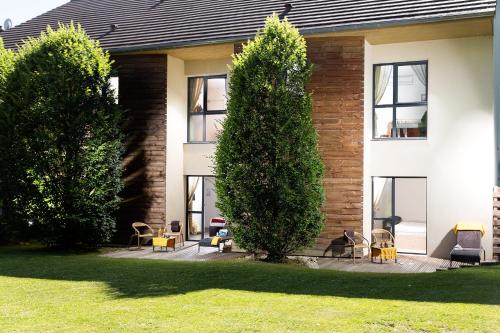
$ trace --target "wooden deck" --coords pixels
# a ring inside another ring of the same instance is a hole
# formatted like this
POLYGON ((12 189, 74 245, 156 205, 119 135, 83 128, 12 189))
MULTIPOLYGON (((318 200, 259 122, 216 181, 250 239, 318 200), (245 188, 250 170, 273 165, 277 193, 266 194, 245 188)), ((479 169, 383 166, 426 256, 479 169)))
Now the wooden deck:
MULTIPOLYGON (((377 261, 372 263, 367 259, 357 259, 354 265, 351 259, 318 258, 318 266, 323 269, 331 269, 343 271, 356 272, 390 273, 432 273, 441 270, 449 269, 450 265, 449 260, 429 257, 422 255, 399 255, 398 262, 390 261, 384 262, 381 264, 377 261)), ((458 263, 454 262, 451 268, 458 268, 461 266, 458 263)))
POLYGON ((170 248, 167 253, 166 250, 153 252, 151 246, 146 246, 139 250, 134 248, 128 249, 119 249, 102 255, 105 256, 115 258, 126 258, 145 259, 166 260, 189 261, 209 261, 234 259, 246 256, 245 253, 219 253, 216 248, 211 248, 201 247, 200 252, 198 250, 197 242, 190 242, 186 241, 184 247, 177 247, 175 252, 170 248))
MULTIPOLYGON (((400 255, 397 263, 390 261, 380 264, 378 261, 373 263, 365 258, 356 260, 356 264, 353 264, 352 259, 348 258, 337 259, 335 258, 322 257, 316 258, 317 262, 317 268, 353 272, 394 273, 431 273, 436 271, 449 269, 449 260, 413 255, 400 255)), ((147 246, 140 250, 132 249, 117 249, 108 252, 102 255, 113 258, 125 258, 186 261, 208 261, 231 260, 239 258, 243 258, 248 255, 242 252, 222 253, 218 252, 216 248, 206 248, 202 247, 198 253, 198 247, 196 242, 186 242, 184 247, 179 247, 174 251, 153 252, 151 247, 147 246)), ((452 268, 459 268, 459 264, 454 262, 452 268)))
POLYGON ((493 256, 496 256, 497 259, 500 260, 500 187, 495 187, 493 195, 493 256))

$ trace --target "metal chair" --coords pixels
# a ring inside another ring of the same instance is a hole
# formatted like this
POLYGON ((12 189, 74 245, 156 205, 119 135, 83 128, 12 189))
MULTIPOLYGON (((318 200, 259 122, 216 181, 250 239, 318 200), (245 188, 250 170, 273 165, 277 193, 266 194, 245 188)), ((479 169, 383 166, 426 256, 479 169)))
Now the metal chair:
POLYGON ((154 236, 154 232, 152 228, 148 225, 142 222, 135 222, 131 224, 134 230, 134 234, 130 236, 129 246, 130 248, 133 238, 136 237, 137 239, 137 248, 141 250, 142 239, 147 238, 153 238, 154 236))
POLYGON ((368 251, 368 257, 370 257, 370 242, 360 233, 356 232, 352 230, 345 230, 344 233, 344 237, 346 238, 347 242, 346 247, 351 247, 352 249, 352 255, 354 265, 355 263, 355 255, 356 249, 360 249, 364 250, 366 248, 368 251))
POLYGON ((373 241, 371 245, 377 247, 395 247, 395 240, 393 234, 389 231, 385 229, 373 229, 372 231, 372 235, 373 241))

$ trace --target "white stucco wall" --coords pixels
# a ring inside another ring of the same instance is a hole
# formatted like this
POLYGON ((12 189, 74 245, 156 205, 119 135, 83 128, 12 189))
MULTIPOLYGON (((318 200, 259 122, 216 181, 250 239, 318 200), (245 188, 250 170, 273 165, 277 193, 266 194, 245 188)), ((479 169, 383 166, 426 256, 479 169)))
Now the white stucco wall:
POLYGON ((201 61, 185 61, 168 55, 168 70, 167 77, 168 81, 167 94, 167 145, 166 180, 166 217, 167 223, 173 220, 180 220, 185 225, 186 212, 185 207, 185 180, 187 175, 200 176, 213 175, 213 164, 212 159, 215 149, 215 144, 187 144, 187 123, 188 77, 193 76, 228 74, 228 66, 231 62, 230 58, 201 61))
POLYGON ((383 176, 427 177, 427 254, 433 256, 447 258, 455 240, 451 230, 458 221, 478 222, 486 225, 487 232, 482 242, 490 258, 492 247, 492 191, 494 182, 493 73, 491 36, 381 45, 366 44, 365 83, 365 105, 364 228, 366 237, 370 236, 372 203, 371 190, 372 177, 383 176), (429 60, 428 140, 372 141, 372 90, 373 64, 393 62, 429 60))
POLYGON ((213 156, 215 152, 216 144, 203 144, 184 144, 184 175, 203 176, 208 176, 213 175, 213 156))
POLYGON ((185 220, 185 197, 184 162, 184 151, 183 147, 187 136, 187 83, 184 71, 184 61, 168 55, 167 83, 167 137, 166 182, 166 217, 167 223, 173 220, 180 220, 184 226, 185 220))
MULTIPOLYGON (((215 144, 199 143, 190 144, 189 142, 184 145, 184 175, 191 175, 206 176, 213 175, 213 162, 212 158, 215 151, 215 144)), ((232 58, 222 58, 224 59, 196 60, 186 61, 184 72, 185 76, 184 81, 187 87, 187 78, 194 76, 227 75, 229 71, 228 66, 232 63, 232 58)), ((184 142, 188 139, 185 137, 184 142)))

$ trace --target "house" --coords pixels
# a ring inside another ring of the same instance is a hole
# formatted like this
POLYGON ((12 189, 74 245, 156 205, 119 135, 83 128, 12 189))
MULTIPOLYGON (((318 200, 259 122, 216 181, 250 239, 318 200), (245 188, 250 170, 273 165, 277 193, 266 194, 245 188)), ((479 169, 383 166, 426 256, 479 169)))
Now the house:
POLYGON ((187 240, 198 240, 206 235, 212 217, 218 217, 211 156, 215 148, 219 121, 225 117, 228 71, 232 54, 241 50, 242 43, 252 38, 267 16, 274 12, 285 14, 307 38, 309 58, 316 67, 309 88, 313 94, 315 123, 319 136, 321 153, 325 163, 326 225, 312 252, 320 254, 346 229, 356 229, 369 238, 372 228, 389 227, 394 231, 398 248, 402 252, 447 257, 454 243, 453 226, 461 220, 483 223, 487 229, 483 241, 489 258, 493 256, 492 191, 498 180, 498 137, 495 132, 500 110, 500 70, 500 22, 495 16, 496 0, 381 0, 345 1, 291 0, 285 7, 282 0, 101 0, 72 0, 66 4, 1 34, 7 47, 14 48, 27 36, 36 36, 50 24, 78 22, 112 54, 119 84, 119 100, 131 118, 127 125, 124 202, 120 220, 121 235, 128 236, 130 223, 139 219, 158 228, 168 221, 179 220, 183 223, 187 240))

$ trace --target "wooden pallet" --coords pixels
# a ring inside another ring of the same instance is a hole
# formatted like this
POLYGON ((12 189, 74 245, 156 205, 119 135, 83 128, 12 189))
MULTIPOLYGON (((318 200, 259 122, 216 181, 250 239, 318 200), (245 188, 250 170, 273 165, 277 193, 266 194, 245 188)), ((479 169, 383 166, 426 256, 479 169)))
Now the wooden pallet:
POLYGON ((495 187, 493 195, 493 255, 496 256, 500 261, 500 187, 495 187))

